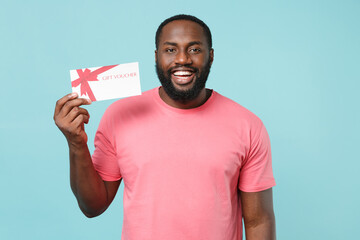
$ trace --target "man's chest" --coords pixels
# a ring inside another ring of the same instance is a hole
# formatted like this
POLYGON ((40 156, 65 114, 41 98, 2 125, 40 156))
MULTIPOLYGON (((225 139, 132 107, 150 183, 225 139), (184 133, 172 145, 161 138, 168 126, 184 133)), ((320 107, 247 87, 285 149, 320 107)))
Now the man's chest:
POLYGON ((241 128, 235 126, 227 121, 218 120, 213 122, 201 120, 187 119, 178 119, 172 121, 169 119, 158 119, 135 125, 132 125, 127 128, 122 128, 116 139, 116 150, 118 157, 118 162, 124 182, 129 186, 151 182, 158 185, 178 185, 180 178, 182 184, 188 186, 189 190, 193 189, 195 192, 203 187, 212 187, 219 188, 220 191, 227 191, 226 189, 236 189, 241 163, 246 154, 248 147, 246 133, 241 132, 241 128))

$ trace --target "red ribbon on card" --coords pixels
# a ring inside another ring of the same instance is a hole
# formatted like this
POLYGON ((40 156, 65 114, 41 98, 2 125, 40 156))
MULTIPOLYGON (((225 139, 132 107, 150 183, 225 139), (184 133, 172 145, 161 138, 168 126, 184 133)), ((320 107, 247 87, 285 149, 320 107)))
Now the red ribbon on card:
POLYGON ((98 81, 97 76, 98 78, 98 75, 118 65, 109 65, 111 66, 107 66, 101 67, 91 72, 90 70, 86 68, 85 70, 79 69, 76 70, 79 76, 79 78, 73 81, 72 82, 72 87, 76 87, 80 84, 80 90, 81 96, 87 94, 91 101, 96 101, 96 99, 90 87, 88 82, 91 81, 98 81))

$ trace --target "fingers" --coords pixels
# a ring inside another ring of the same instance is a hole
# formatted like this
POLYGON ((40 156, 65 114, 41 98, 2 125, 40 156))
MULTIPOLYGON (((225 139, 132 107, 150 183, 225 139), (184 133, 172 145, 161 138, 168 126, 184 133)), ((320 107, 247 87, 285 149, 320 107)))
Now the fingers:
POLYGON ((83 114, 79 115, 74 119, 72 123, 74 126, 81 127, 83 131, 83 124, 88 122, 89 118, 87 115, 81 115, 83 114))
POLYGON ((65 135, 72 134, 78 131, 83 124, 89 122, 90 115, 86 109, 80 107, 78 106, 91 104, 90 100, 82 98, 78 98, 78 96, 76 93, 72 93, 65 96, 58 100, 55 107, 54 117, 55 123, 59 128, 65 135))
POLYGON ((81 132, 84 131, 84 125, 85 121, 88 121, 88 117, 85 115, 78 115, 72 122, 62 129, 65 134, 65 135, 70 136, 76 136, 80 135, 81 132))
POLYGON ((78 98, 67 101, 65 104, 64 104, 59 113, 59 115, 63 117, 67 116, 72 109, 78 107, 82 105, 87 105, 91 104, 91 101, 87 99, 81 98, 78 98))
POLYGON ((66 102, 72 99, 75 99, 77 97, 77 93, 72 93, 68 94, 63 97, 56 102, 56 103, 54 114, 54 118, 59 113, 63 106, 66 102))
POLYGON ((73 107, 83 105, 87 105, 91 104, 91 100, 82 98, 76 98, 78 97, 77 93, 72 93, 65 96, 58 100, 55 107, 54 118, 58 116, 63 117, 64 117, 71 111, 73 107))
POLYGON ((83 123, 88 123, 90 116, 87 110, 83 108, 77 107, 73 107, 71 111, 70 111, 66 117, 69 123, 70 122, 74 122, 75 119, 80 115, 84 115, 83 123))

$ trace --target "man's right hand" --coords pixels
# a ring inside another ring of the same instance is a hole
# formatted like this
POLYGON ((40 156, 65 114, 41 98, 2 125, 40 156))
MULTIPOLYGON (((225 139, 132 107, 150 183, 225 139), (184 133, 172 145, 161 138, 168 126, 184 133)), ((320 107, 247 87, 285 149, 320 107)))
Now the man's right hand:
POLYGON ((89 111, 79 106, 92 104, 90 100, 79 98, 76 92, 65 96, 57 101, 54 114, 54 120, 59 129, 64 133, 69 145, 70 171, 70 182, 71 188, 78 202, 80 208, 87 217, 95 217, 102 213, 110 205, 116 194, 118 188, 121 180, 110 182, 103 181, 94 168, 89 150, 87 146, 87 135, 84 130, 84 124, 88 123, 89 119, 89 111))
POLYGON ((86 99, 82 98, 78 98, 77 93, 72 93, 63 97, 56 102, 55 110, 54 115, 54 119, 55 123, 65 136, 68 142, 69 146, 79 146, 87 144, 87 135, 84 129, 84 124, 88 123, 90 116, 87 110, 79 106, 83 105, 87 105, 91 104, 91 100, 86 99))

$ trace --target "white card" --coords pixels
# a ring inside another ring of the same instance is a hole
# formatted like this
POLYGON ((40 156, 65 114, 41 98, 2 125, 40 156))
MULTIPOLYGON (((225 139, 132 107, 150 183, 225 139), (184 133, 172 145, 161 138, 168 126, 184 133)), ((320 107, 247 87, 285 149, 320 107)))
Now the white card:
POLYGON ((130 63, 108 66, 87 68, 74 70, 70 70, 70 74, 72 87, 72 92, 77 92, 79 97, 89 99, 93 101, 97 101, 118 98, 127 97, 137 95, 141 95, 141 91, 140 82, 138 62, 130 63))

